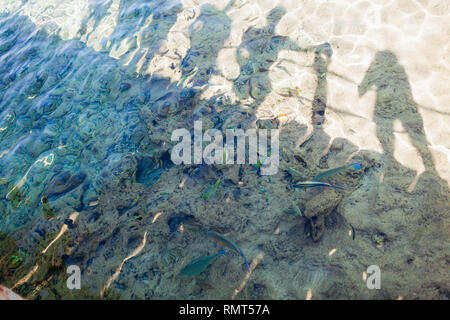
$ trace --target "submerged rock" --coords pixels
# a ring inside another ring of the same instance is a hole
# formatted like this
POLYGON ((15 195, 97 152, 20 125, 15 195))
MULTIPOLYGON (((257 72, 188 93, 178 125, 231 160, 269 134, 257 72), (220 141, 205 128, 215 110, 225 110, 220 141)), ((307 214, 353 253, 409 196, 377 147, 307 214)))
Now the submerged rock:
POLYGON ((41 199, 44 219, 48 221, 49 220, 54 217, 56 213, 55 212, 51 207, 48 198, 45 196, 44 195, 41 199))
POLYGON ((19 188, 15 187, 10 191, 10 192, 7 197, 7 199, 11 201, 11 205, 13 209, 17 209, 19 206, 23 198, 23 195, 19 188))
POLYGON ((259 283, 255 283, 252 285, 248 286, 248 292, 251 300, 265 300, 269 298, 268 295, 268 290, 266 286, 266 285, 259 283))
POLYGON ((46 198, 56 197, 66 193, 74 189, 84 182, 87 176, 84 172, 79 172, 75 174, 65 171, 53 177, 52 179, 46 187, 44 193, 48 197, 46 198))
POLYGON ((103 169, 98 181, 99 185, 103 185, 105 183, 111 183, 114 185, 134 183, 136 180, 136 173, 138 166, 138 161, 135 155, 131 154, 119 155, 121 154, 113 154, 108 161, 108 165, 103 169))
POLYGON ((187 223, 194 222, 195 220, 194 216, 181 213, 183 214, 176 215, 170 218, 169 217, 168 223, 170 231, 171 232, 175 232, 183 223, 187 223))
POLYGON ((184 108, 188 107, 192 107, 194 104, 195 98, 197 94, 197 91, 191 88, 187 88, 182 90, 173 89, 155 101, 152 106, 152 110, 161 117, 167 117, 181 112, 184 108))
POLYGON ((121 83, 120 86, 120 92, 124 92, 129 90, 132 86, 130 83, 124 82, 125 83, 121 83))
POLYGON ((163 168, 159 168, 156 164, 155 159, 148 157, 143 157, 139 160, 136 175, 136 181, 145 185, 151 187, 158 181, 160 177, 163 172, 163 168))
POLYGON ((325 217, 327 216, 335 209, 342 199, 342 194, 337 191, 333 189, 325 189, 325 190, 311 199, 306 203, 305 208, 304 214, 307 219, 309 219, 310 224, 310 229, 309 231, 314 242, 319 241, 322 237, 325 230, 325 224, 324 226, 325 217))

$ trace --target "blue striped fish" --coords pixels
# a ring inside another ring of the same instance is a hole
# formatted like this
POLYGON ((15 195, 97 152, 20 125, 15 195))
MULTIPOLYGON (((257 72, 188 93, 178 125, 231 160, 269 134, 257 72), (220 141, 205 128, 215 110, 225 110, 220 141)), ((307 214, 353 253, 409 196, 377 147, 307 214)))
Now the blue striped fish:
POLYGON ((339 189, 345 189, 342 187, 338 186, 329 184, 324 182, 316 181, 301 181, 294 183, 292 186, 297 189, 302 189, 314 187, 329 187, 339 189))

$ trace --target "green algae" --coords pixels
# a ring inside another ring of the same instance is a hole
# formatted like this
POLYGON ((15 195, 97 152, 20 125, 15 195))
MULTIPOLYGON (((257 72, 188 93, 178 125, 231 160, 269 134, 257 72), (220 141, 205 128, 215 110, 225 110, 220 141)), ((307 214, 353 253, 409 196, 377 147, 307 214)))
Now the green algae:
POLYGON ((15 210, 19 207, 23 197, 23 195, 18 187, 15 186, 10 192, 7 197, 7 198, 11 203, 12 208, 15 210))
POLYGON ((3 232, 0 235, 0 283, 1 283, 9 287, 13 284, 13 279, 21 275, 25 274, 23 256, 18 255, 19 249, 14 238, 3 232), (14 258, 15 256, 19 259, 14 258))

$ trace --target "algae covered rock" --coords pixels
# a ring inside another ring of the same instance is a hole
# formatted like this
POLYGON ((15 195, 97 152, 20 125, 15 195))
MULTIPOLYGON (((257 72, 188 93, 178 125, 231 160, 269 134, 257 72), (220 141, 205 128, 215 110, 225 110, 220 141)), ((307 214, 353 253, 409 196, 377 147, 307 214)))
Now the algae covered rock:
POLYGON ((49 220, 54 217, 56 213, 55 212, 51 207, 48 198, 45 196, 44 195, 41 199, 44 219, 48 221, 49 220))
POLYGON ((23 300, 23 298, 4 286, 0 285, 0 300, 23 300))
POLYGON ((181 112, 184 108, 193 106, 194 102, 197 92, 191 88, 181 90, 173 89, 158 99, 153 103, 152 108, 156 113, 159 116, 164 118, 175 114, 181 112))
POLYGON ((44 193, 49 198, 58 196, 66 193, 74 189, 84 182, 87 176, 84 172, 72 173, 68 171, 61 172, 63 173, 55 175, 46 187, 44 193))
POLYGON ((327 216, 335 209, 342 199, 342 194, 337 191, 333 189, 325 189, 324 191, 312 198, 306 203, 304 215, 310 222, 310 233, 313 240, 315 242, 319 241, 322 237, 325 230, 325 217, 327 216))
POLYGON ((113 154, 108 158, 108 163, 102 171, 99 178, 96 182, 97 188, 101 188, 100 187, 105 184, 118 185, 127 184, 136 182, 136 173, 138 169, 138 160, 134 154, 127 154, 123 155, 117 154, 113 154))

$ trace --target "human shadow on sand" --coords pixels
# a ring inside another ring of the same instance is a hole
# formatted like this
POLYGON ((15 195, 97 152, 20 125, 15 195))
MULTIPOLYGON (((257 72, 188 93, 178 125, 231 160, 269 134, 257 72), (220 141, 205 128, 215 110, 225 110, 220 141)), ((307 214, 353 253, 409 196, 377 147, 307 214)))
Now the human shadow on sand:
MULTIPOLYGON (((422 119, 413 100, 409 83, 404 68, 398 63, 394 53, 387 51, 379 51, 358 88, 361 96, 374 84, 377 88, 374 121, 377 127, 377 136, 383 147, 383 154, 368 150, 362 150, 345 138, 332 138, 322 129, 326 122, 327 96, 327 82, 326 78, 332 57, 332 51, 328 44, 323 44, 316 48, 313 68, 317 75, 317 84, 312 104, 311 117, 312 133, 304 138, 304 142, 300 143, 300 160, 314 172, 314 167, 322 171, 330 167, 329 162, 333 163, 336 167, 359 159, 364 165, 364 173, 380 180, 373 181, 369 200, 371 209, 375 212, 379 212, 392 209, 389 204, 378 202, 394 192, 405 199, 410 198, 412 193, 419 194, 426 206, 428 201, 442 204, 443 195, 447 193, 446 183, 439 177, 427 147, 428 143, 425 136, 422 119), (426 171, 419 176, 414 171, 404 166, 394 158, 394 141, 395 137, 393 125, 395 119, 399 119, 408 133, 412 143, 418 150, 425 165, 426 171)), ((313 220, 311 224, 313 241, 320 240, 324 230, 313 220)), ((312 196, 324 197, 328 194, 334 192, 327 189, 312 191, 312 196)), ((398 206, 407 213, 412 210, 404 200, 398 200, 398 206)), ((313 177, 303 177, 305 181, 313 177)), ((330 179, 338 184, 339 180, 330 179)), ((309 200, 308 195, 302 198, 309 200)))
POLYGON ((417 105, 413 99, 411 89, 406 72, 393 52, 386 50, 377 52, 374 60, 368 69, 364 78, 361 82, 358 87, 359 96, 364 95, 372 86, 376 86, 376 99, 375 104, 374 119, 377 129, 377 136, 382 145, 383 152, 388 155, 393 156, 394 152, 394 121, 399 120, 408 134, 413 145, 419 152, 425 166, 426 170, 436 174, 436 170, 430 153, 428 150, 428 142, 425 135, 423 121, 417 109, 417 105))
POLYGON ((234 90, 239 99, 243 100, 251 97, 260 104, 264 99, 272 90, 271 82, 269 76, 269 72, 278 59, 279 54, 281 50, 305 51, 308 49, 302 48, 288 37, 275 34, 275 28, 286 13, 286 9, 278 5, 267 14, 267 25, 262 28, 256 28, 252 27, 245 31, 242 42, 238 47, 236 51, 236 57, 240 67, 240 75, 234 82, 234 90))
POLYGON ((231 0, 223 10, 219 10, 207 2, 201 6, 199 15, 189 27, 190 47, 181 62, 182 77, 191 76, 190 80, 194 87, 201 87, 206 85, 213 74, 216 73, 216 62, 218 55, 230 33, 232 21, 227 14, 232 7, 235 0, 231 0))

